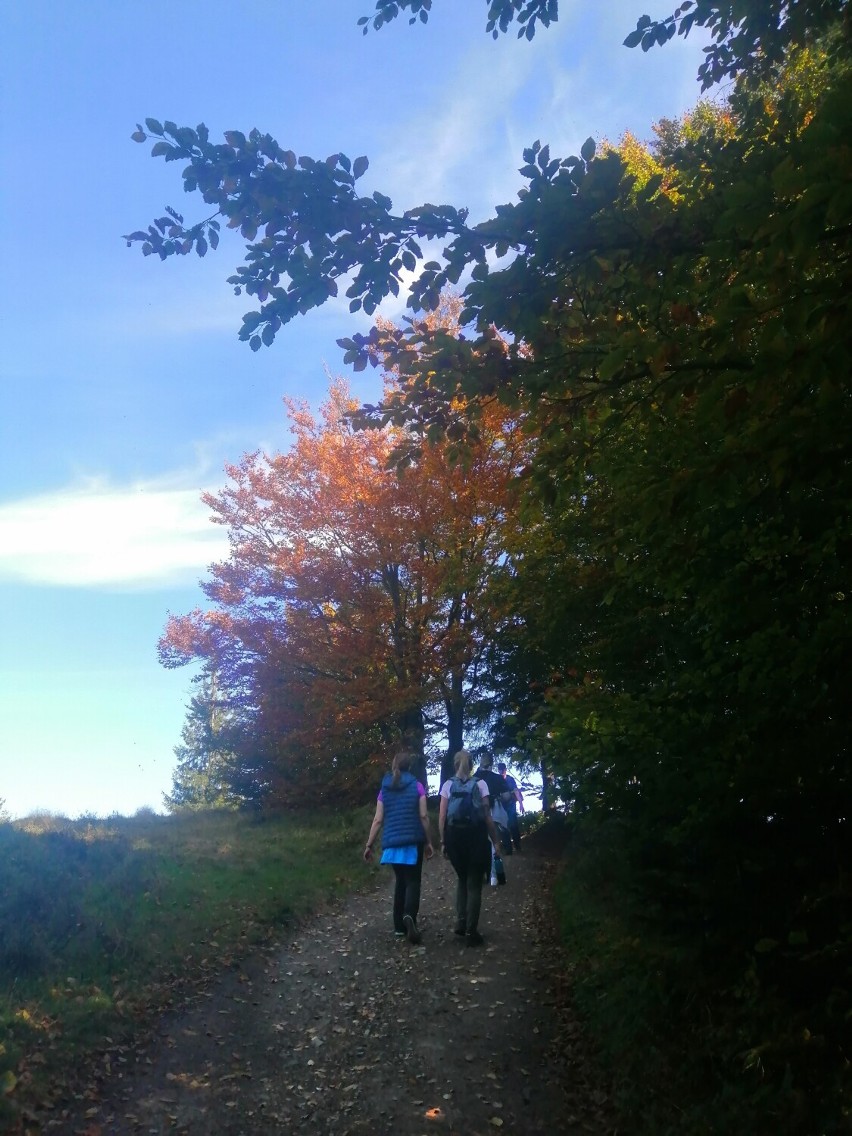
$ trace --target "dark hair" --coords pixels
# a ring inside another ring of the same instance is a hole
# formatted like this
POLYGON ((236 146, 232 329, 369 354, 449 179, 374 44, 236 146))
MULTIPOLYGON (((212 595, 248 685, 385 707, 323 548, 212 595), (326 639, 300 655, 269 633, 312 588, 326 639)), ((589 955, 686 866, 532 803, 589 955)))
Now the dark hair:
POLYGON ((407 751, 400 751, 394 756, 392 766, 392 780, 391 787, 395 789, 399 787, 402 771, 408 771, 412 760, 412 754, 407 751))
POLYGON ((507 768, 506 762, 500 762, 498 765, 498 770, 501 774, 505 772, 507 768))

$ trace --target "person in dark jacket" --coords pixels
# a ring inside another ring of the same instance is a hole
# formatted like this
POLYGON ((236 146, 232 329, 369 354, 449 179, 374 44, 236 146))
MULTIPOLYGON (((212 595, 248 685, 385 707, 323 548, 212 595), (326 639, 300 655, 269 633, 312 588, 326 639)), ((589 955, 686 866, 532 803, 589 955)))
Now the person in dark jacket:
POLYGON ((508 829, 514 850, 520 853, 521 849, 521 838, 517 811, 519 807, 521 814, 525 813, 523 795, 514 777, 508 773, 506 764, 502 761, 498 766, 498 773, 503 777, 514 796, 505 802, 505 806, 508 818, 508 829))
POLYGON ((374 843, 379 831, 383 829, 381 864, 391 864, 395 877, 393 908, 394 931, 397 937, 407 937, 412 944, 421 942, 421 934, 417 926, 420 901, 422 868, 424 856, 428 859, 433 855, 425 787, 409 772, 412 757, 410 753, 400 752, 394 758, 391 772, 383 778, 374 817, 363 856, 366 863, 372 860, 374 843))
MULTIPOLYGON (((512 844, 509 832, 506 805, 513 795, 505 779, 492 768, 493 760, 490 755, 484 753, 480 759, 480 765, 473 776, 487 785, 491 801, 491 810, 494 821, 500 834, 505 854, 512 855, 512 844)), ((494 843, 492 867, 499 883, 505 883, 505 874, 500 861, 503 859, 494 843)))

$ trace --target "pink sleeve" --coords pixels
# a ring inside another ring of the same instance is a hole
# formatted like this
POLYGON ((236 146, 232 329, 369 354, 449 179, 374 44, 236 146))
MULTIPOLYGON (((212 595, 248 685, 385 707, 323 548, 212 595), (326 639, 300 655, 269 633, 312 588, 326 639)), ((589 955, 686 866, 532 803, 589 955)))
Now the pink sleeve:
POLYGON ((380 789, 377 798, 377 802, 379 802, 383 803, 383 791, 384 790, 380 789))
POLYGON ((424 786, 418 780, 417 784, 418 794, 419 797, 423 797, 427 795, 424 786))

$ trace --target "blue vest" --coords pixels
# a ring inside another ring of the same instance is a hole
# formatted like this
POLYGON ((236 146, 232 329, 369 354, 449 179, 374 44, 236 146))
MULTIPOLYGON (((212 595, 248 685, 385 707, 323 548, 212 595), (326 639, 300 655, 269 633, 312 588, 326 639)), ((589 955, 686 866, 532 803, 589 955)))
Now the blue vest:
POLYGON ((425 836, 419 814, 419 796, 416 779, 410 772, 402 772, 398 789, 392 788, 392 774, 386 774, 381 784, 384 812, 382 846, 386 848, 425 843, 425 836))

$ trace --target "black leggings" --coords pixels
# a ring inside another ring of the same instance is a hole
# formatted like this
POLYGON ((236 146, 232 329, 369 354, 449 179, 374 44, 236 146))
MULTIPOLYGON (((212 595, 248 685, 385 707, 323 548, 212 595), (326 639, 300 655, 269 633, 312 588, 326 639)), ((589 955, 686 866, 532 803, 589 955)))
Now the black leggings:
POLYGON ((393 908, 393 921, 395 931, 405 932, 403 917, 409 914, 416 922, 420 903, 422 869, 424 854, 424 846, 421 842, 418 846, 417 862, 411 865, 401 864, 391 864, 395 877, 393 908))
POLYGON ((490 872, 492 848, 484 827, 480 829, 472 828, 461 831, 449 829, 447 836, 447 850, 450 861, 457 876, 456 903, 456 931, 470 934, 477 933, 480 914, 483 884, 486 874, 490 872))

